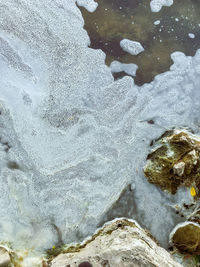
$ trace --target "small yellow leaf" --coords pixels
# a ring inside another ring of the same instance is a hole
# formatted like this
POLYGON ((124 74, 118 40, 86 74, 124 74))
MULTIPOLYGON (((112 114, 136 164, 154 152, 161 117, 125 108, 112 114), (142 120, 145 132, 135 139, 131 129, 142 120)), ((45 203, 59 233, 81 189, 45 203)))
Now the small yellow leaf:
POLYGON ((56 248, 55 245, 51 248, 54 249, 56 248))
POLYGON ((196 196, 196 191, 194 187, 191 187, 190 192, 191 196, 194 197, 196 196))

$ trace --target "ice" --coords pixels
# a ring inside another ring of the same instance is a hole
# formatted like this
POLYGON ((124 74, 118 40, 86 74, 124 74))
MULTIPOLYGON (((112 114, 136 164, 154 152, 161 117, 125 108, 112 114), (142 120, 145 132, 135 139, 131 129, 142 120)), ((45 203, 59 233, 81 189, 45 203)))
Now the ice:
POLYGON ((155 22, 154 20, 154 25, 159 25, 160 24, 160 20, 156 20, 155 22))
POLYGON ((133 192, 136 205, 135 216, 159 241, 163 246, 167 246, 168 234, 177 222, 170 207, 178 202, 178 197, 172 197, 149 183, 142 173, 150 148, 149 143, 173 127, 188 127, 199 135, 199 91, 200 49, 193 58, 178 52, 172 54, 173 64, 168 72, 158 75, 152 83, 137 87, 131 77, 125 77, 120 80, 114 81, 111 71, 105 64, 105 55, 102 51, 89 48, 89 37, 83 28, 84 24, 82 16, 74 0, 39 1, 23 0, 0 0, 0 114, 0 180, 0 239, 11 242, 14 249, 33 249, 41 251, 58 243, 67 243, 79 241, 92 234, 108 211, 114 204, 128 184, 134 184, 135 188, 133 192), (153 120, 154 124, 149 124, 148 120, 153 120))
POLYGON ((152 13, 153 12, 159 12, 163 6, 168 6, 168 7, 172 5, 173 4, 173 0, 151 0, 150 5, 152 13))
POLYGON ((194 39, 195 38, 195 34, 191 33, 188 34, 189 38, 194 39))
POLYGON ((82 6, 86 8, 89 12, 94 12, 98 6, 98 3, 93 0, 77 0, 77 4, 80 6, 82 6))
POLYGON ((113 61, 110 66, 111 72, 115 73, 124 71, 126 73, 129 75, 134 76, 136 75, 136 70, 137 72, 138 67, 137 65, 132 63, 128 64, 124 64, 119 62, 120 61, 113 61))
POLYGON ((120 41, 120 45, 123 50, 131 54, 132 55, 137 55, 144 51, 144 49, 140 43, 138 42, 126 39, 124 39, 120 41))

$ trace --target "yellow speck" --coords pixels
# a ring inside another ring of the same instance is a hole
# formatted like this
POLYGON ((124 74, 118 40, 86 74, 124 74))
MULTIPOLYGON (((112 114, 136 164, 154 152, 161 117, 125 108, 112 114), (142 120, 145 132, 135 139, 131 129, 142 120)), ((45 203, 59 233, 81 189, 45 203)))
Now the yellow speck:
POLYGON ((54 249, 56 248, 55 245, 51 248, 54 249))
POLYGON ((196 196, 196 191, 194 187, 191 187, 190 192, 191 196, 194 197, 196 196))

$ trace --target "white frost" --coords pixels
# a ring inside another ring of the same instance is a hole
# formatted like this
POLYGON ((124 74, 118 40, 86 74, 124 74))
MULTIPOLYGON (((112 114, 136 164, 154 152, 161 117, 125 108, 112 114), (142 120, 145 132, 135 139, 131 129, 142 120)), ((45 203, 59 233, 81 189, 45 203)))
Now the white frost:
POLYGON ((140 43, 138 42, 126 39, 124 39, 120 41, 120 45, 122 49, 126 52, 130 53, 132 55, 137 55, 144 51, 144 49, 140 43))

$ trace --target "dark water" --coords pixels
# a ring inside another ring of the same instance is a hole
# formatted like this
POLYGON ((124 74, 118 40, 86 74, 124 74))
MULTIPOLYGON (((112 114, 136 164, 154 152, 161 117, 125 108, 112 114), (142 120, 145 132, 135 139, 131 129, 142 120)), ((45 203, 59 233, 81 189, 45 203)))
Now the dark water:
MULTIPOLYGON (((200 48, 200 0, 174 0, 174 4, 170 7, 163 7, 161 11, 157 13, 151 12, 150 5, 150 0, 96 0, 99 5, 97 9, 94 13, 90 13, 82 7, 81 9, 85 23, 85 28, 90 36, 91 42, 90 48, 101 49, 106 53, 106 63, 108 67, 113 60, 117 60, 123 63, 135 63, 139 66, 135 79, 135 84, 140 85, 152 81, 155 75, 167 71, 172 63, 170 54, 176 51, 181 51, 188 55, 193 56, 198 48, 200 48), (119 45, 120 41, 125 38, 140 42, 146 51, 136 56, 133 56, 123 51, 119 45), (188 33, 196 34, 194 39, 189 38, 188 33), (160 20, 160 25, 154 25, 155 20, 160 20)), ((123 77, 126 73, 115 73, 113 77, 118 78, 123 77)))

